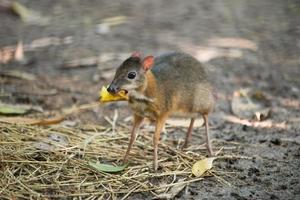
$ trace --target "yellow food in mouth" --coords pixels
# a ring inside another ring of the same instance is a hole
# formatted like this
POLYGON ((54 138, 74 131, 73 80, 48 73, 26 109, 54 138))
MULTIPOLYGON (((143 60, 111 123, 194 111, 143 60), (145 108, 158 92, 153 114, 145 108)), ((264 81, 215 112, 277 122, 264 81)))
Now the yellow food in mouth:
POLYGON ((101 89, 99 94, 100 98, 100 102, 103 103, 113 101, 117 101, 128 100, 128 96, 126 91, 125 90, 121 90, 116 94, 112 94, 107 91, 107 87, 103 86, 101 89))

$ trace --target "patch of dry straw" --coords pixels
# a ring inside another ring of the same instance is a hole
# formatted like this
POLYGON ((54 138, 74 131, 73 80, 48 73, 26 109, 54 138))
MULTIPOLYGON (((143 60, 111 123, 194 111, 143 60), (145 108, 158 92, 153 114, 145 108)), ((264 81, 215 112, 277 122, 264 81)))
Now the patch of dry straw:
POLYGON ((142 130, 131 152, 129 165, 123 172, 112 174, 97 171, 88 166, 88 161, 100 161, 101 163, 120 164, 127 147, 129 138, 129 128, 125 126, 118 127, 114 131, 110 128, 93 125, 88 125, 77 127, 70 127, 59 125, 46 127, 19 125, 13 125, 0 123, 0 195, 3 199, 22 198, 76 198, 93 199, 101 197, 114 199, 125 198, 129 196, 133 193, 144 192, 152 193, 153 197, 165 192, 173 186, 177 184, 185 184, 203 179, 191 176, 191 166, 195 162, 203 157, 196 153, 192 155, 187 152, 178 149, 171 143, 166 141, 162 142, 159 148, 159 162, 160 168, 158 172, 152 172, 152 154, 153 150, 151 134, 147 130, 142 130), (176 182, 181 178, 181 182, 176 182))

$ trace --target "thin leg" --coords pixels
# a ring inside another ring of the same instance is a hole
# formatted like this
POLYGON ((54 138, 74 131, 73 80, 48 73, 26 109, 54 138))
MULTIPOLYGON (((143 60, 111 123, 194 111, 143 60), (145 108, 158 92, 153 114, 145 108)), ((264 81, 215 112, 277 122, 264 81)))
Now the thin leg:
POLYGON ((154 164, 154 170, 156 171, 158 167, 158 153, 157 155, 159 141, 160 139, 160 134, 167 118, 167 116, 163 116, 163 117, 158 118, 156 122, 156 126, 155 131, 153 138, 154 152, 154 157, 154 161, 153 166, 154 164))
POLYGON ((188 130, 186 134, 186 137, 185 142, 183 147, 185 148, 188 147, 191 137, 194 123, 195 119, 196 118, 191 118, 190 124, 188 130))
POLYGON ((214 156, 214 155, 211 144, 209 132, 208 117, 207 113, 206 115, 203 115, 203 117, 205 124, 206 140, 207 149, 209 153, 209 156, 214 156))
POLYGON ((138 129, 144 118, 136 115, 134 115, 134 121, 133 128, 131 132, 131 136, 128 146, 126 153, 124 156, 123 161, 123 163, 127 163, 129 154, 133 144, 136 138, 136 133, 138 129))

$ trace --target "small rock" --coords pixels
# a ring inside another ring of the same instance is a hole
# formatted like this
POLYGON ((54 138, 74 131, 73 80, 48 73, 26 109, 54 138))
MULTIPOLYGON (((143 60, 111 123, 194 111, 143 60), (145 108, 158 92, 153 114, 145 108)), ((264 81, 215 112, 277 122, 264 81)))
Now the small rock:
POLYGON ((277 195, 272 194, 271 193, 270 198, 272 200, 280 199, 276 196, 277 195))
POLYGON ((281 140, 277 138, 274 139, 273 138, 270 142, 275 145, 281 145, 281 140))
POLYGON ((109 33, 111 29, 109 25, 110 24, 104 23, 100 23, 102 24, 98 24, 96 27, 96 33, 99 34, 103 35, 109 33))

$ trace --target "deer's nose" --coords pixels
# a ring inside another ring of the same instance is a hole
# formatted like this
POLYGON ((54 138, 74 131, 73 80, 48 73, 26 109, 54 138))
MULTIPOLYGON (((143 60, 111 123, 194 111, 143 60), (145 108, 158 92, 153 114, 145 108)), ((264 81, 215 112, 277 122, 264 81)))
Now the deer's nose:
POLYGON ((108 92, 114 94, 116 94, 118 92, 119 88, 116 86, 111 84, 107 89, 108 92))

